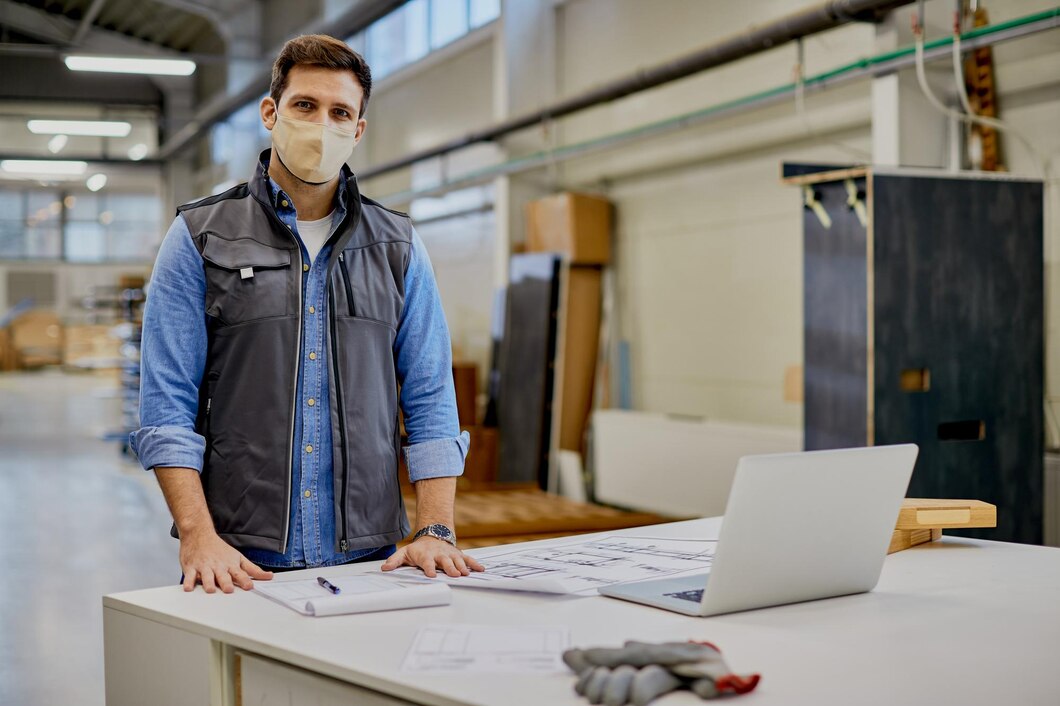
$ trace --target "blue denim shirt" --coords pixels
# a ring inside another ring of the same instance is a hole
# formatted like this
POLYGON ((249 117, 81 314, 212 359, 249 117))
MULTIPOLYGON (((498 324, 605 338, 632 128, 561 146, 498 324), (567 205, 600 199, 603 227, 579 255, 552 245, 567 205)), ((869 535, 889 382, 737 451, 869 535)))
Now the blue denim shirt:
MULTIPOLYGON (((141 362, 140 428, 129 439, 143 467, 188 467, 201 471, 206 440, 195 431, 199 388, 206 363, 207 335, 205 308, 206 280, 202 262, 184 218, 178 215, 164 239, 154 266, 144 315, 141 362)), ((249 560, 267 567, 326 566, 350 562, 380 549, 374 548, 339 552, 336 537, 328 369, 323 335, 327 321, 327 263, 332 245, 325 245, 312 263, 298 233, 294 203, 268 176, 265 162, 257 177, 267 180, 277 216, 292 231, 301 246, 303 262, 311 264, 303 279, 303 342, 298 374, 298 397, 301 401, 295 417, 295 440, 302 452, 293 456, 291 518, 286 553, 240 548, 249 560)), ((430 262, 419 235, 413 233, 411 255, 405 276, 405 303, 394 346, 408 445, 404 451, 411 481, 461 475, 469 441, 468 434, 459 430, 451 368, 451 342, 430 262)), ((346 215, 345 191, 340 188, 332 223, 333 230, 346 215)))

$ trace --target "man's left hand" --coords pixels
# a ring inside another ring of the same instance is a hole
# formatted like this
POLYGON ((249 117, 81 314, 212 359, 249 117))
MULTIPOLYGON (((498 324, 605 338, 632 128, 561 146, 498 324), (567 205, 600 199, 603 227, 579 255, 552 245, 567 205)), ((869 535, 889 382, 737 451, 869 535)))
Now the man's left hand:
POLYGON ((382 567, 382 571, 390 571, 404 565, 420 567, 426 576, 432 578, 437 577, 437 570, 441 569, 447 575, 451 577, 467 576, 472 571, 484 571, 484 566, 470 556, 463 553, 456 547, 440 539, 429 536, 423 536, 398 550, 386 560, 382 567))

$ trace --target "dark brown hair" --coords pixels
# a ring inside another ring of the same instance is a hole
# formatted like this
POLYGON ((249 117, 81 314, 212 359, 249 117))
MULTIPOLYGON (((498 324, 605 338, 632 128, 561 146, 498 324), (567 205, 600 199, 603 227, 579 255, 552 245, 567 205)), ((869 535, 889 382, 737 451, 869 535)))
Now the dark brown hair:
POLYGON ((270 95, 277 104, 287 85, 288 75, 292 67, 298 65, 308 65, 319 66, 330 69, 351 71, 361 85, 363 93, 358 117, 363 117, 368 103, 372 84, 371 71, 365 59, 343 42, 328 35, 315 34, 298 36, 286 42, 273 64, 270 95))

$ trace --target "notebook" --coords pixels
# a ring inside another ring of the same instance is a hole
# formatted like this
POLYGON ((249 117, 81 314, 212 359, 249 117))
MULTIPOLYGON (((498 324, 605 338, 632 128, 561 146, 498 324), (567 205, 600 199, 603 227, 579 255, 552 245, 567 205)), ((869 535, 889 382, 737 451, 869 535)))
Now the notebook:
POLYGON ((451 591, 448 585, 440 583, 422 584, 410 584, 368 574, 342 577, 328 577, 329 581, 341 590, 337 596, 318 583, 316 579, 255 581, 253 592, 278 603, 303 615, 318 617, 447 605, 451 602, 451 591))

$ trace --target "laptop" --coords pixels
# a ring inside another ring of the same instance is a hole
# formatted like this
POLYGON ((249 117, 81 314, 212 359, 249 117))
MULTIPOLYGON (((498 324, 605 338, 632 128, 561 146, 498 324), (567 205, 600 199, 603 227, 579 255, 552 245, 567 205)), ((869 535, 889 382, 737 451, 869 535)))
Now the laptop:
POLYGON ((598 590, 604 595, 695 616, 708 616, 871 591, 878 580, 919 449, 915 444, 742 457, 738 463, 710 573, 608 586, 598 590))

